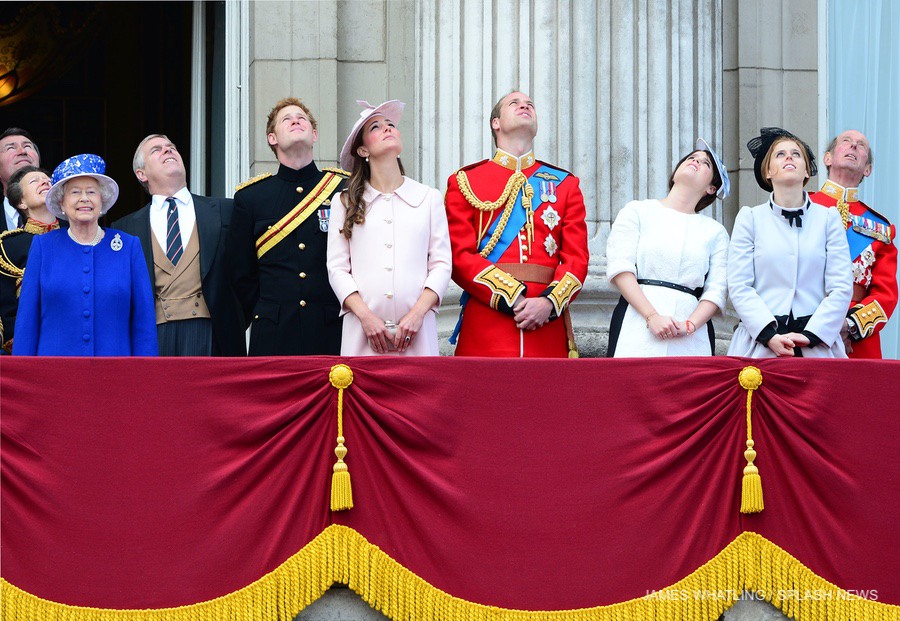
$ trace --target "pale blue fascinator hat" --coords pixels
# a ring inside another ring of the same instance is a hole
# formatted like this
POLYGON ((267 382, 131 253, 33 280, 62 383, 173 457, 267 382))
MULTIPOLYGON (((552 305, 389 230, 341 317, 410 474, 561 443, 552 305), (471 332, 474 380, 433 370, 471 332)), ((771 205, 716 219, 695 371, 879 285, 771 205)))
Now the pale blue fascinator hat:
POLYGON ((722 184, 718 189, 716 195, 719 199, 724 199, 730 194, 730 182, 725 165, 716 153, 704 139, 698 138, 694 149, 708 151, 712 154, 714 162, 722 180, 722 184))

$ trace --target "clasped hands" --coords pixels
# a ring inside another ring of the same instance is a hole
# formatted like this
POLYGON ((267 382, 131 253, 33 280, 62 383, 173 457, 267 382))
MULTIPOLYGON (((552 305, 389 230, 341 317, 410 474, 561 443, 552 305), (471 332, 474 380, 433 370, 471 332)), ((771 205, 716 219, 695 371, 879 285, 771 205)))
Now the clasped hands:
POLYGON ((657 338, 664 340, 670 338, 674 338, 691 335, 694 332, 688 328, 688 319, 683 322, 676 321, 673 317, 654 313, 646 321, 648 330, 657 338))
POLYGON ((421 329, 425 317, 413 307, 399 322, 394 330, 388 328, 384 321, 373 313, 369 312, 360 318, 360 322, 371 348, 378 354, 386 354, 393 349, 401 353, 406 351, 421 329))
POLYGON ((514 320, 518 329, 527 330, 534 330, 543 326, 550 320, 550 316, 553 309, 552 303, 545 297, 526 298, 521 294, 513 304, 513 314, 514 320))
POLYGON ((810 341, 808 337, 801 333, 792 332, 784 334, 777 334, 770 339, 767 345, 778 357, 791 357, 795 356, 794 347, 804 347, 809 345, 810 341))

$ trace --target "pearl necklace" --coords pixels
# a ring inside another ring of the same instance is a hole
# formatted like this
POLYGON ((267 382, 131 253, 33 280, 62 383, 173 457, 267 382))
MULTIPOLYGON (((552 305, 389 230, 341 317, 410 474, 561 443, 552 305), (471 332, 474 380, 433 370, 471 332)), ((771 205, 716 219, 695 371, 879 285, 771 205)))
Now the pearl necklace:
POLYGON ((95 246, 101 241, 105 234, 105 232, 102 228, 98 227, 97 233, 95 234, 94 239, 90 242, 84 243, 79 241, 74 235, 71 228, 67 228, 67 232, 70 238, 78 244, 84 246, 95 246))

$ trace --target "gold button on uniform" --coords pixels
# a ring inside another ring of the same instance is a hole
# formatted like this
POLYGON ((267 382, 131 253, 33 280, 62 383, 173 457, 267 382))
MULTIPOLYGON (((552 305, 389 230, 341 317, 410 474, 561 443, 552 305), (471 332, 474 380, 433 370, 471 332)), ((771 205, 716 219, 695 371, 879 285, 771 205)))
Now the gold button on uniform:
POLYGON ((305 243, 300 243, 298 247, 299 247, 300 250, 305 250, 306 246, 305 243))
POLYGON ((307 276, 307 274, 305 272, 302 272, 298 274, 301 279, 305 279, 307 276))
POLYGON ((307 304, 308 303, 304 300, 301 300, 299 303, 299 304, 301 307, 305 307, 307 304))

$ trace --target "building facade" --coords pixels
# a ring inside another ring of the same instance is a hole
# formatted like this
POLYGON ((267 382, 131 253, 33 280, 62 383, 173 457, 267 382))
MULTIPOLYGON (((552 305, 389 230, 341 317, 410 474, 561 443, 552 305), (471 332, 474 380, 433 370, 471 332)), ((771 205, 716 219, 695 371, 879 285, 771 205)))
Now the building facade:
MULTIPOLYGON (((580 176, 587 206, 591 259, 588 281, 572 309, 581 354, 592 356, 604 354, 609 316, 618 296, 605 279, 605 245, 610 226, 620 208, 631 199, 663 196, 672 166, 702 136, 720 151, 733 179, 732 197, 706 211, 729 228, 740 205, 762 203, 745 144, 763 126, 786 126, 821 150, 824 130, 820 125, 819 0, 740 3, 736 0, 530 0, 300 0, 291 2, 242 0, 226 3, 226 93, 226 139, 226 178, 231 182, 277 168, 264 136, 265 117, 275 100, 292 94, 308 102, 319 122, 318 161, 334 165, 345 136, 358 114, 357 99, 379 102, 392 97, 408 102, 401 128, 405 143, 404 163, 410 176, 442 190, 455 169, 493 154, 487 119, 494 101, 514 88, 531 93, 540 114, 535 154, 580 176)), ((439 327, 447 335, 455 322, 459 290, 453 286, 445 299, 439 327)), ((716 322, 720 351, 725 349, 735 318, 729 316, 716 322)))

